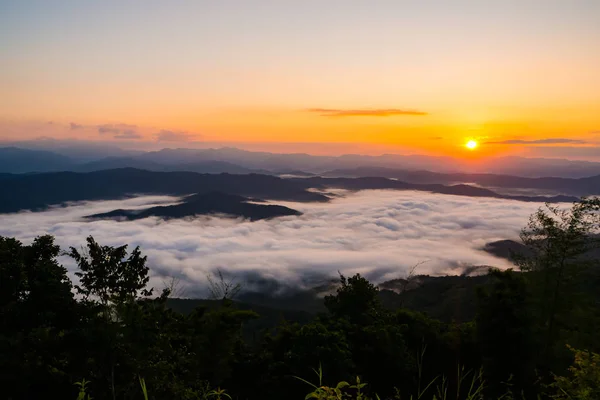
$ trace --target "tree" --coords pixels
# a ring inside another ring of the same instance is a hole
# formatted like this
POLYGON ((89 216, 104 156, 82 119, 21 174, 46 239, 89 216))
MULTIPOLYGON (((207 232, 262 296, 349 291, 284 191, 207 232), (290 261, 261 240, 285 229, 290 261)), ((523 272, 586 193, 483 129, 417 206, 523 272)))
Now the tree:
POLYGON ((409 356, 403 335, 404 327, 396 322, 395 315, 388 310, 384 309, 379 299, 379 289, 359 274, 347 278, 340 274, 340 286, 337 290, 336 295, 325 296, 325 305, 330 314, 330 318, 326 321, 330 330, 336 330, 346 337, 350 347, 353 362, 359 374, 370 382, 371 388, 382 395, 389 395, 392 390, 391 382, 397 379, 405 381, 409 376, 409 372, 414 363, 413 357, 409 356))
POLYGON ((348 278, 340 274, 340 286, 337 290, 335 295, 330 295, 325 297, 325 305, 329 312, 338 317, 344 317, 349 319, 354 322, 365 321, 376 316, 381 309, 381 305, 378 298, 379 289, 359 274, 353 276, 348 278))
POLYGON ((60 252, 59 246, 55 245, 53 236, 39 236, 27 247, 15 239, 0 237, 0 355, 0 384, 3 389, 3 395, 9 398, 35 398, 51 389, 64 389, 73 386, 68 377, 69 365, 64 361, 68 354, 70 345, 67 334, 77 323, 77 310, 66 269, 58 263, 56 259, 60 252))
MULTIPOLYGON (((119 362, 123 355, 132 352, 127 348, 131 343, 123 333, 128 324, 124 317, 131 314, 129 309, 136 306, 135 301, 141 296, 150 296, 153 289, 147 290, 146 286, 149 280, 149 269, 146 264, 147 257, 141 255, 140 247, 136 247, 128 256, 127 245, 117 247, 101 246, 90 235, 87 239, 87 247, 83 254, 71 246, 69 254, 76 262, 80 270, 74 274, 80 279, 80 284, 74 286, 88 304, 87 310, 89 323, 85 326, 86 331, 84 337, 93 339, 97 344, 101 344, 100 350, 94 359, 100 361, 101 365, 95 368, 99 378, 94 380, 97 385, 109 387, 112 398, 117 399, 118 386, 115 369, 128 364, 119 362), (97 315, 103 317, 99 321, 97 315)), ((127 375, 122 367, 120 377, 127 375)))
POLYGON ((583 304, 580 300, 579 279, 581 272, 596 261, 589 255, 600 246, 598 235, 600 231, 600 198, 588 198, 575 203, 569 211, 549 204, 532 215, 528 224, 521 232, 521 239, 532 251, 532 257, 516 257, 517 264, 522 271, 529 272, 528 276, 532 279, 537 299, 538 316, 544 332, 543 347, 544 364, 547 364, 560 332, 557 327, 575 326, 572 318, 583 304))
POLYGON ((140 296, 149 296, 153 291, 145 288, 149 280, 148 274, 149 269, 146 265, 147 257, 141 255, 140 247, 135 248, 127 258, 127 245, 116 247, 99 245, 90 235, 87 239, 87 253, 82 254, 75 248, 71 246, 69 254, 77 263, 80 271, 74 274, 80 279, 80 285, 75 286, 78 292, 83 295, 86 300, 95 297, 105 306, 112 302, 118 303, 133 300, 140 296))
POLYGON ((241 283, 236 282, 234 278, 227 279, 221 269, 217 269, 213 274, 207 274, 207 281, 208 281, 211 299, 215 300, 230 301, 235 299, 242 289, 241 283))
POLYGON ((487 394, 491 397, 500 397, 506 390, 505 383, 510 380, 517 393, 527 389, 534 381, 534 366, 533 361, 536 353, 533 338, 533 323, 531 314, 529 289, 523 276, 511 270, 504 271, 490 270, 491 284, 478 290, 478 304, 476 321, 477 339, 480 346, 483 359, 483 368, 488 386, 487 394))

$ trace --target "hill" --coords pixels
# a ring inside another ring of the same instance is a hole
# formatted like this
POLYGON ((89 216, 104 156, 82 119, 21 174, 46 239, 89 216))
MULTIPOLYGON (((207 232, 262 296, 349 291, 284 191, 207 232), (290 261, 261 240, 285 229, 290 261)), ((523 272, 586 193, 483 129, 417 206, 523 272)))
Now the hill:
POLYGON ((60 171, 68 170, 76 164, 69 158, 49 151, 35 150, 28 150, 15 147, 5 147, 0 149, 0 172, 5 173, 20 173, 37 172, 60 171))
MULTIPOLYGON (((416 311, 423 312, 434 318, 449 322, 454 321, 462 322, 471 320, 475 316, 476 296, 476 290, 478 286, 484 285, 490 280, 487 275, 471 277, 465 276, 444 276, 438 277, 422 275, 413 277, 409 286, 400 293, 395 289, 390 289, 400 283, 402 279, 386 282, 379 285, 380 289, 379 297, 385 307, 393 310, 403 307, 416 311)), ((271 321, 274 314, 283 313, 290 322, 303 322, 326 310, 323 301, 323 297, 317 294, 318 288, 310 290, 292 291, 276 294, 272 294, 257 292, 242 292, 236 300, 245 309, 253 310, 262 315, 258 310, 268 310, 266 315, 271 321)), ((171 304, 172 308, 178 311, 187 313, 197 306, 204 306, 210 301, 202 299, 172 299, 171 304)), ((336 286, 332 284, 333 293, 336 286)))
POLYGON ((600 194, 600 175, 582 178, 563 178, 553 177, 531 178, 518 176, 487 174, 447 173, 442 173, 419 170, 406 170, 378 167, 360 167, 351 169, 340 169, 327 172, 322 175, 326 177, 380 177, 399 180, 410 183, 423 184, 437 184, 452 185, 460 183, 465 184, 476 184, 494 190, 501 189, 522 189, 526 191, 538 192, 542 191, 554 194, 565 194, 579 196, 600 194))
MULTIPOLYGON (((534 255, 532 250, 523 244, 512 240, 502 240, 488 243, 483 248, 483 250, 498 257, 503 258, 508 260, 512 260, 514 255, 529 257, 534 255)), ((600 260, 600 248, 592 248, 585 253, 581 258, 585 260, 600 260)), ((600 240, 600 237, 596 236, 596 240, 600 240)))
POLYGON ((97 200, 117 199, 139 194, 157 194, 183 196, 195 193, 202 194, 218 192, 252 198, 305 202, 324 202, 329 200, 329 196, 309 190, 318 189, 325 192, 329 189, 336 188, 351 190, 384 189, 424 191, 434 193, 475 197, 484 197, 536 202, 572 202, 578 198, 567 196, 514 196, 502 195, 488 189, 466 185, 447 186, 438 184, 419 185, 385 178, 324 178, 318 177, 285 179, 271 175, 253 174, 234 175, 230 174, 202 174, 191 172, 162 172, 125 168, 84 173, 65 172, 38 174, 2 175, 3 190, 0 194, 0 213, 16 212, 22 210, 36 210, 43 209, 51 205, 59 205, 67 202, 97 200))
POLYGON ((600 174, 600 163, 574 160, 514 157, 488 158, 474 163, 450 157, 437 157, 421 155, 384 154, 375 156, 354 154, 347 154, 339 156, 320 156, 301 153, 286 154, 248 151, 235 148, 197 149, 185 149, 177 148, 145 153, 139 158, 169 164, 214 160, 230 162, 248 168, 274 171, 291 169, 320 174, 330 170, 355 168, 363 166, 391 168, 417 171, 425 170, 443 173, 460 172, 514 175, 533 177, 548 176, 578 178, 600 174))
POLYGON ((301 182, 310 187, 326 190, 330 188, 336 188, 350 190, 385 189, 402 190, 412 190, 451 195, 456 195, 474 197, 485 197, 523 201, 532 202, 572 202, 577 200, 577 197, 560 195, 554 196, 525 196, 503 195, 488 189, 462 184, 448 186, 439 184, 414 184, 392 179, 377 177, 349 178, 334 178, 313 177, 309 178, 293 178, 294 181, 301 182))
POLYGON ((202 174, 190 172, 157 172, 134 169, 116 169, 85 173, 66 172, 25 175, 18 175, 3 179, 3 189, 0 193, 0 212, 5 213, 23 210, 36 210, 43 209, 51 205, 58 205, 75 201, 117 199, 132 195, 149 194, 175 195, 180 196, 198 193, 220 192, 235 195, 255 198, 303 202, 314 201, 321 202, 330 200, 326 196, 308 191, 307 183, 293 181, 267 175, 252 174, 242 175, 220 174, 202 174))
POLYGON ((239 166, 228 162, 220 161, 205 161, 181 163, 171 165, 133 157, 108 157, 81 165, 74 168, 78 172, 89 172, 121 168, 131 168, 142 169, 150 171, 158 171, 169 172, 182 171, 217 174, 223 173, 238 174, 263 173, 266 171, 255 170, 239 166))
POLYGON ((186 197, 182 203, 175 205, 154 207, 142 210, 126 210, 120 209, 105 213, 92 215, 88 216, 89 219, 120 219, 135 220, 150 217, 159 217, 167 219, 181 218, 198 215, 215 214, 223 214, 235 217, 242 217, 254 221, 282 216, 301 215, 301 213, 297 211, 287 207, 276 205, 268 205, 248 203, 249 199, 244 197, 216 192, 199 194, 186 197))

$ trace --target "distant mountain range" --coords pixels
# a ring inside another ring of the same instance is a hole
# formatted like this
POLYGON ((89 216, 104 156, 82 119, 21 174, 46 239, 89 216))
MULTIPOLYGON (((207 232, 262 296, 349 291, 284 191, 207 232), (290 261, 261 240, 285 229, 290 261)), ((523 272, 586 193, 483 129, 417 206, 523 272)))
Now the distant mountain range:
MULTIPOLYGON (((551 174, 555 167, 564 168, 564 174, 580 174, 595 171, 595 175, 587 177, 533 177, 477 173, 449 172, 463 167, 458 160, 447 157, 384 155, 375 157, 371 156, 349 155, 337 157, 314 156, 305 154, 278 154, 246 151, 232 148, 212 149, 167 149, 151 152, 118 152, 118 156, 102 157, 90 161, 88 156, 103 155, 112 150, 100 147, 90 150, 84 158, 74 158, 48 151, 6 147, 0 149, 0 179, 3 189, 0 193, 0 213, 34 210, 75 201, 114 199, 141 194, 160 194, 182 196, 193 194, 203 195, 214 192, 246 198, 307 202, 329 201, 329 189, 364 190, 373 189, 412 190, 451 195, 493 198, 538 202, 572 202, 585 195, 600 195, 600 164, 575 161, 513 158, 504 160, 504 169, 527 165, 522 175, 533 175, 543 167, 551 174), (422 170, 426 166, 447 172, 422 170)), ((235 202, 231 198, 219 205, 224 209, 213 211, 227 213, 226 205, 233 214, 250 218, 258 209, 241 200, 235 202)), ((203 214, 203 205, 199 202, 183 207, 165 210, 159 209, 150 211, 185 214, 196 209, 203 214)), ((136 218, 133 214, 120 210, 122 218, 136 218)), ((492 159, 489 164, 499 163, 498 159, 492 159)))
MULTIPOLYGON (((577 197, 563 196, 544 197, 540 196, 512 196, 502 195, 487 189, 465 185, 448 186, 439 184, 418 185, 385 178, 324 178, 320 177, 298 178, 282 178, 270 175, 252 174, 235 175, 231 174, 201 174, 193 172, 160 172, 126 168, 85 173, 63 172, 36 174, 0 174, 2 189, 0 193, 0 213, 16 212, 22 210, 40 210, 52 205, 60 205, 68 202, 115 199, 144 194, 157 194, 183 196, 195 193, 199 195, 214 192, 220 192, 225 194, 253 198, 302 202, 323 202, 331 200, 326 193, 329 189, 340 188, 350 190, 384 189, 403 190, 414 190, 435 193, 477 197, 486 197, 541 202, 575 201, 577 197), (320 193, 311 189, 319 189, 320 193)), ((175 208, 167 211, 186 213, 184 209, 179 210, 175 208)), ((230 197, 227 204, 231 205, 232 201, 230 197)), ((121 215, 128 218, 127 212, 121 215)))
POLYGON ((216 192, 198 194, 186 197, 182 203, 174 205, 153 207, 142 210, 126 210, 120 209, 105 213, 91 215, 86 218, 92 219, 118 219, 135 220, 150 217, 158 217, 166 219, 182 218, 199 215, 216 214, 220 214, 233 217, 241 217, 252 221, 283 216, 298 215, 302 214, 298 211, 284 206, 249 203, 250 200, 258 201, 255 199, 250 199, 240 196, 216 192))
POLYGON ((485 197, 516 200, 531 202, 572 202, 577 200, 577 197, 561 195, 551 196, 541 196, 503 195, 488 189, 462 184, 452 185, 448 186, 439 184, 417 184, 404 182, 387 178, 375 177, 351 178, 334 178, 313 177, 309 178, 294 178, 290 180, 298 182, 302 182, 308 187, 320 189, 324 191, 331 188, 351 190, 364 190, 383 189, 424 191, 434 193, 475 197, 485 197))
POLYGON ((577 196, 592 195, 600 195, 600 175, 577 179, 569 178, 544 177, 540 178, 531 178, 505 175, 485 174, 450 173, 439 173, 428 171, 413 171, 379 167, 361 167, 357 168, 334 170, 321 174, 326 177, 382 177, 410 183, 427 184, 438 184, 451 185, 460 183, 465 184, 476 184, 493 190, 502 189, 523 189, 522 192, 533 191, 544 191, 550 194, 564 194, 577 196))
POLYGON ((49 151, 31 150, 22 149, 13 147, 0 148, 0 172, 5 173, 18 173, 59 171, 68 170, 74 167, 74 162, 69 158, 49 151))
MULTIPOLYGON (((45 147, 38 142, 34 150, 15 147, 0 148, 0 172, 12 173, 69 171, 88 172, 106 169, 123 168, 137 168, 158 171, 189 171, 207 173, 258 173, 281 174, 291 171, 302 174, 347 173, 366 173, 360 168, 401 170, 408 171, 432 171, 432 173, 455 174, 461 173, 514 175, 522 177, 546 177, 579 178, 600 175, 600 163, 569 160, 513 157, 487 158, 477 162, 468 162, 457 158, 416 155, 400 155, 392 154, 376 156, 356 155, 328 156, 318 156, 306 154, 280 154, 264 152, 254 152, 231 148, 207 149, 168 149, 146 152, 121 150, 113 147, 96 145, 88 149, 82 144, 61 147, 53 141, 45 147), (41 147, 52 149, 42 151, 41 147)), ((375 176, 379 176, 385 171, 379 170, 375 176)), ((449 183, 447 182, 428 182, 432 183, 449 183)))
POLYGON ((249 169, 226 161, 205 161, 189 162, 173 164, 162 164, 158 162, 136 158, 124 158, 111 157, 75 166, 71 169, 76 172, 89 172, 120 168, 131 168, 142 169, 152 171, 184 171, 217 174, 221 173, 240 174, 260 173, 267 174, 271 174, 271 171, 249 169))

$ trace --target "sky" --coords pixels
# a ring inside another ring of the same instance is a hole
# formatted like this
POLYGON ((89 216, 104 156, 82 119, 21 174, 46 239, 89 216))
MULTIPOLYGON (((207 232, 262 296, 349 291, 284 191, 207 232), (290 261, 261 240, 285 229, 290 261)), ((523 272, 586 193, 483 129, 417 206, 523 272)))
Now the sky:
POLYGON ((226 143, 291 150, 299 143, 310 152, 390 152, 479 157, 508 154, 588 159, 600 156, 600 0, 515 0, 493 1, 459 0, 252 0, 171 0, 91 1, 71 0, 0 0, 0 141, 31 139, 42 137, 117 142, 142 147, 150 142, 167 148, 226 143), (470 139, 479 143, 473 151, 464 146, 470 139))
MULTIPOLYGON (((507 239, 518 239, 519 230, 527 223, 528 217, 542 204, 500 199, 465 197, 406 191, 361 191, 343 196, 326 203, 280 203, 301 211, 303 215, 251 222, 238 219, 206 217, 166 220, 155 218, 118 222, 107 220, 87 221, 82 217, 121 208, 134 209, 175 202, 179 199, 166 196, 150 196, 121 200, 77 203, 40 212, 24 212, 0 215, 0 235, 16 238, 28 244, 38 235, 52 234, 62 249, 84 246, 86 236, 91 235, 102 245, 119 246, 126 244, 139 247, 148 258, 151 275, 150 285, 160 290, 164 282, 176 277, 189 297, 206 296, 207 276, 219 270, 245 285, 244 290, 265 289, 251 286, 257 280, 275 281, 287 288, 310 288, 342 273, 347 276, 359 273, 377 283, 405 277, 416 264, 415 274, 450 275, 463 273, 470 266, 492 266, 503 269, 514 267, 510 262, 493 256, 482 250, 486 243, 507 239)), ((65 257, 61 260, 72 276, 77 267, 72 260, 65 257)))

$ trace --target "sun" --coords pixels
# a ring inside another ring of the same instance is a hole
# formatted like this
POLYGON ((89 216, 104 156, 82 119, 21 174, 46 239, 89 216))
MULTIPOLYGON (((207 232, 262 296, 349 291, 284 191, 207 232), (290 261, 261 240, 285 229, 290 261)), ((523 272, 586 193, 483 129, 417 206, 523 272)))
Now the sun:
POLYGON ((465 145, 468 149, 473 150, 476 148, 477 148, 478 144, 475 140, 469 140, 465 145))

